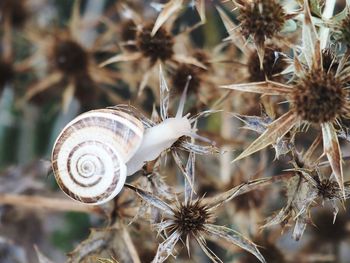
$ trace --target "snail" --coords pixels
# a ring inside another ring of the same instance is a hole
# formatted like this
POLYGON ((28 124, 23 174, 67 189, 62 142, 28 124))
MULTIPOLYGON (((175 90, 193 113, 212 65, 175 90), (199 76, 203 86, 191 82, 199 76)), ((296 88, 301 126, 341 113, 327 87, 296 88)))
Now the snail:
POLYGON ((89 111, 78 116, 65 126, 55 141, 51 157, 52 167, 57 183, 64 193, 75 200, 88 204, 102 204, 112 199, 121 191, 127 176, 131 175, 140 170, 147 161, 155 160, 161 153, 169 148, 182 136, 196 136, 195 132, 191 125, 192 121, 188 115, 183 116, 187 88, 185 88, 180 100, 176 117, 167 117, 161 122, 151 127, 145 126, 142 120, 127 112, 121 110, 119 106, 89 111))

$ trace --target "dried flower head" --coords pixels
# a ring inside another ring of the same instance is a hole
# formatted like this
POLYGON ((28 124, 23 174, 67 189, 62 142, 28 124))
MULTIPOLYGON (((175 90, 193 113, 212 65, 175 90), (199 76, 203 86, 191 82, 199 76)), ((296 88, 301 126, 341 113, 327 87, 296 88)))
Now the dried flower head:
POLYGON ((30 86, 22 98, 21 105, 25 102, 34 99, 41 93, 50 91, 53 92, 55 98, 60 95, 62 96, 62 107, 65 112, 74 97, 78 99, 82 107, 89 109, 96 106, 100 94, 106 94, 112 103, 117 103, 121 101, 120 96, 101 85, 104 84, 114 84, 118 77, 116 73, 110 70, 99 68, 95 60, 95 55, 99 50, 101 44, 96 44, 101 40, 97 39, 95 43, 90 46, 84 41, 81 26, 81 19, 79 11, 79 1, 75 1, 68 27, 62 28, 55 27, 51 32, 32 31, 29 37, 37 46, 37 51, 27 60, 34 64, 37 58, 45 59, 48 65, 48 74, 37 82, 30 86), (66 86, 57 92, 54 88, 58 86, 66 86))
POLYGON ((172 84, 176 91, 176 92, 181 94, 186 85, 188 77, 190 76, 191 78, 189 85, 189 92, 192 93, 197 93, 200 87, 201 79, 201 74, 197 67, 186 64, 182 64, 177 67, 176 71, 172 74, 172 84))
POLYGON ((235 159, 238 160, 247 156, 277 142, 290 131, 301 124, 311 125, 316 124, 320 126, 322 130, 324 148, 324 152, 329 161, 337 182, 345 197, 342 160, 338 137, 335 127, 338 123, 338 118, 342 117, 347 118, 350 114, 350 103, 347 90, 349 80, 348 69, 343 67, 345 63, 340 63, 336 73, 332 71, 323 68, 321 47, 315 27, 312 23, 308 1, 305 1, 304 12, 302 58, 306 63, 307 67, 303 67, 301 62, 297 56, 294 59, 294 65, 295 75, 298 77, 295 85, 288 85, 272 81, 256 82, 245 84, 236 84, 223 87, 232 89, 270 95, 281 95, 287 97, 291 105, 291 109, 269 125, 262 135, 247 148, 235 159))
POLYGON ((139 31, 136 37, 136 41, 138 49, 140 50, 144 57, 149 58, 152 65, 158 60, 164 61, 172 58, 174 53, 173 49, 174 41, 173 37, 166 29, 162 28, 159 29, 156 34, 152 36, 151 31, 153 27, 153 24, 147 24, 141 29, 139 31))
POLYGON ((89 61, 89 55, 81 45, 75 41, 68 39, 67 40, 57 41, 54 46, 53 56, 54 60, 55 66, 65 74, 69 75, 73 75, 78 74, 82 72, 86 72, 89 61))
POLYGON ((276 80, 276 75, 280 73, 286 68, 287 64, 284 59, 279 56, 281 49, 272 46, 265 48, 263 63, 263 68, 260 68, 259 57, 256 51, 251 52, 248 59, 247 64, 249 75, 249 81, 254 82, 263 81, 267 79, 270 80, 276 80))
POLYGON ((210 213, 209 209, 207 209, 206 205, 202 204, 199 199, 195 201, 190 203, 181 203, 177 209, 174 213, 174 231, 180 231, 184 236, 191 235, 198 235, 199 232, 204 230, 205 224, 209 223, 213 215, 210 213))
MULTIPOLYGON (((239 195, 249 191, 255 187, 266 183, 267 179, 260 179, 240 185, 206 202, 202 199, 194 198, 194 193, 189 183, 185 183, 185 201, 179 203, 176 198, 170 203, 165 202, 152 194, 130 185, 126 186, 134 191, 148 204, 160 210, 163 215, 161 222, 156 222, 155 225, 159 233, 164 234, 166 238, 158 247, 157 253, 152 262, 157 263, 164 262, 169 256, 173 254, 175 247, 179 240, 184 239, 188 252, 191 239, 197 241, 204 253, 214 262, 222 262, 208 247, 205 242, 204 236, 208 235, 223 239, 228 242, 236 245, 256 256, 260 262, 266 262, 254 243, 250 241, 239 233, 226 227, 213 224, 214 218, 214 211, 217 207, 226 202, 239 195)), ((191 175, 189 176, 193 181, 194 175, 194 169, 190 168, 185 171, 191 175)), ((192 163, 191 156, 188 163, 192 163)))
MULTIPOLYGON (((292 19, 295 16, 296 12, 286 12, 278 0, 259 0, 255 1, 251 0, 246 1, 233 1, 239 12, 238 17, 240 24, 236 25, 228 15, 222 9, 217 7, 221 18, 231 41, 235 45, 245 54, 247 54, 246 49, 247 40, 253 40, 260 64, 256 65, 263 69, 265 48, 272 44, 279 45, 285 43, 282 39, 282 30, 287 21, 292 19)), ((288 32, 294 31, 296 29, 289 29, 288 32)), ((290 24, 294 24, 292 21, 290 24)))
MULTIPOLYGON (((339 187, 335 181, 328 179, 324 179, 319 182, 318 183, 317 187, 318 191, 318 194, 324 198, 325 199, 331 199, 335 197, 339 192, 339 187)), ((315 179, 316 181, 316 178, 315 179)))
POLYGON ((340 116, 345 114, 346 115, 350 106, 347 98, 349 93, 344 88, 346 84, 342 81, 340 77, 335 75, 332 71, 327 72, 322 68, 314 68, 303 77, 302 77, 293 88, 293 91, 291 95, 293 104, 292 109, 302 120, 312 123, 317 123, 319 124, 329 122, 333 122, 340 116))
MULTIPOLYGON (((302 155, 299 154, 294 150, 292 155, 294 168, 290 170, 295 172, 291 176, 281 177, 281 179, 285 181, 287 201, 287 205, 283 208, 274 216, 268 219, 266 224, 264 227, 280 224, 284 227, 291 219, 295 222, 292 239, 298 240, 302 237, 307 225, 311 223, 311 208, 322 206, 327 202, 329 203, 333 210, 333 222, 335 221, 338 211, 337 201, 349 198, 350 194, 349 182, 344 183, 344 191, 340 188, 338 183, 332 178, 328 179, 323 177, 323 176, 320 172, 320 165, 314 161, 312 155, 320 142, 320 138, 317 138, 306 152, 302 155)), ((328 162, 323 165, 329 165, 328 162)))
POLYGON ((264 43, 265 39, 270 39, 276 35, 282 28, 286 20, 286 14, 282 6, 275 0, 258 0, 254 1, 245 1, 241 7, 239 8, 240 12, 238 19, 240 22, 240 26, 242 34, 247 38, 252 37, 256 42, 260 44, 264 43))
MULTIPOLYGON (((158 66, 161 62, 167 70, 175 65, 184 64, 205 68, 205 66, 195 58, 186 54, 185 42, 189 40, 185 37, 185 33, 189 33, 189 31, 180 32, 178 35, 173 34, 172 31, 174 20, 170 19, 160 25, 154 32, 155 22, 145 22, 143 17, 139 16, 137 12, 124 5, 124 9, 119 12, 127 18, 122 24, 123 28, 119 29, 122 41, 120 45, 125 48, 122 52, 108 59, 99 65, 102 67, 113 63, 126 62, 130 65, 122 66, 121 68, 123 77, 130 85, 131 90, 137 86, 139 96, 148 85, 152 88, 157 88, 157 85, 150 85, 150 82, 155 79, 154 77, 158 71, 158 66), (131 20, 128 14, 133 13, 131 20)), ((159 94, 157 89, 154 94, 159 94)))

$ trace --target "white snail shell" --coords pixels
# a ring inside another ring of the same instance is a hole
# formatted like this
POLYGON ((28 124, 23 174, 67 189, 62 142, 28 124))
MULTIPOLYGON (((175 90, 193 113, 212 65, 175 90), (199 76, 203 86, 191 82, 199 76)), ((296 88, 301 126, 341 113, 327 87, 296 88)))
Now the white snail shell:
POLYGON ((121 190, 125 182, 127 174, 126 164, 139 148, 143 139, 144 127, 141 121, 129 114, 113 109, 100 109, 83 113, 67 124, 58 137, 54 145, 51 158, 53 171, 57 182, 60 188, 70 197, 78 201, 91 204, 100 204, 108 201, 115 197, 121 190))

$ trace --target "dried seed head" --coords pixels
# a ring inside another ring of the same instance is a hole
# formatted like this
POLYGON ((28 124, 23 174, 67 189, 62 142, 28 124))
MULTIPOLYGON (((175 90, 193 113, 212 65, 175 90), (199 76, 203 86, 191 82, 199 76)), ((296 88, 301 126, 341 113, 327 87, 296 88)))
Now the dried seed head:
POLYGON ((175 225, 174 223, 175 230, 180 231, 184 235, 191 234, 195 234, 200 231, 202 231, 205 223, 207 223, 211 216, 207 209, 207 207, 201 204, 199 199, 197 201, 181 204, 179 208, 175 212, 175 225))
POLYGON ((130 43, 127 42, 132 42, 136 41, 136 37, 137 33, 136 25, 132 19, 124 21, 121 25, 122 30, 121 33, 121 39, 125 44, 123 45, 126 50, 131 51, 136 51, 137 49, 136 44, 130 43))
POLYGON ((1 0, 0 3, 0 17, 9 17, 10 19, 11 25, 17 28, 22 28, 25 23, 28 17, 28 11, 25 5, 25 0, 1 0))
POLYGON ((318 194, 324 198, 325 199, 332 199, 338 196, 339 194, 340 189, 338 184, 336 181, 332 181, 328 179, 323 179, 320 183, 319 181, 318 190, 318 194))
POLYGON ((293 103, 293 109, 302 120, 314 123, 323 123, 336 120, 334 119, 345 113, 347 92, 343 87, 343 83, 331 71, 327 72, 322 69, 313 69, 308 73, 294 86, 292 97, 293 103))
POLYGON ((57 68, 66 74, 71 75, 78 74, 82 72, 86 72, 88 64, 88 56, 87 52, 83 48, 83 47, 74 41, 70 40, 66 40, 64 41, 60 41, 55 45, 54 50, 54 62, 57 68))
POLYGON ((251 36, 260 44, 266 40, 271 38, 282 29, 286 19, 286 15, 281 5, 275 0, 257 0, 250 2, 246 2, 240 12, 238 19, 241 23, 241 31, 243 35, 247 38, 251 36))
POLYGON ((197 93, 200 86, 201 80, 200 75, 201 73, 199 68, 198 67, 185 64, 180 64, 172 76, 172 82, 173 86, 176 90, 178 93, 182 93, 185 87, 187 82, 188 76, 191 76, 191 79, 189 83, 189 92, 196 93, 197 93))
POLYGON ((275 75, 282 72, 286 66, 286 62, 280 57, 278 57, 278 52, 280 52, 280 49, 274 48, 272 47, 265 50, 263 65, 263 69, 260 68, 260 63, 259 58, 257 52, 253 52, 250 56, 247 64, 248 68, 249 76, 249 81, 254 82, 269 80, 276 80, 275 75))
POLYGON ((151 63, 155 63, 159 59, 163 61, 170 59, 173 55, 173 48, 174 42, 173 38, 170 33, 167 32, 164 28, 160 28, 154 36, 150 35, 153 28, 153 24, 148 24, 137 34, 136 39, 138 49, 140 50, 145 57, 150 58, 151 63))
POLYGON ((0 92, 4 87, 5 85, 11 81, 14 77, 14 70, 11 64, 7 62, 3 61, 0 60, 0 92))
POLYGON ((340 33, 341 31, 340 41, 344 43, 348 46, 350 46, 350 14, 348 14, 342 21, 340 25, 340 33))

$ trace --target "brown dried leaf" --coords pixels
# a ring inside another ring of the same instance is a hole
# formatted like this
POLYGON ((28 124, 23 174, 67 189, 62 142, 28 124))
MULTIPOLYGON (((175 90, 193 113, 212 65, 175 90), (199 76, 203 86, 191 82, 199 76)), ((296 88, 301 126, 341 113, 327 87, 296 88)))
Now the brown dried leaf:
POLYGON ((172 151, 172 155, 177 166, 180 170, 183 175, 184 175, 185 179, 189 185, 190 188, 194 191, 193 181, 192 179, 192 175, 190 174, 188 174, 188 172, 185 166, 184 166, 182 161, 177 151, 172 151))
POLYGON ((337 182, 343 194, 344 198, 345 198, 344 180, 343 173, 341 153, 339 142, 337 136, 337 134, 334 128, 332 123, 326 122, 328 123, 325 123, 321 124, 322 129, 324 149, 324 153, 326 154, 329 161, 337 182))
POLYGON ((305 57, 305 59, 310 69, 312 66, 313 60, 315 56, 315 47, 317 39, 317 35, 316 30, 312 22, 311 18, 311 14, 308 1, 304 1, 304 17, 302 29, 302 45, 303 53, 305 57))
POLYGON ((98 263, 119 263, 117 260, 113 259, 99 258, 98 261, 98 263))
POLYGON ((159 244, 155 258, 152 261, 152 263, 161 263, 165 261, 170 255, 172 255, 175 246, 180 239, 181 237, 181 233, 178 231, 174 231, 171 235, 164 240, 161 244, 159 244))
POLYGON ((208 233, 213 235, 224 239, 229 242, 234 244, 251 253, 256 257, 258 258, 260 262, 265 263, 266 263, 265 259, 264 258, 257 248, 257 246, 247 238, 235 231, 226 227, 209 224, 205 224, 205 229, 208 233))
POLYGON ((239 160, 248 156, 268 146, 277 142, 290 130, 296 125, 297 118, 293 112, 289 111, 273 122, 269 125, 264 133, 259 137, 238 156, 233 160, 235 161, 239 160))
POLYGON ((160 27, 173 15, 181 9, 183 2, 183 0, 171 0, 166 4, 164 5, 163 9, 158 16, 156 21, 154 25, 152 30, 151 35, 154 36, 160 27))
POLYGON ((276 82, 272 81, 265 81, 261 82, 254 82, 250 83, 236 84, 227 85, 219 86, 222 88, 235 90, 247 92, 269 95, 284 95, 289 94, 292 90, 290 86, 276 82))
POLYGON ((217 6, 216 7, 217 11, 218 10, 220 17, 221 18, 223 22, 230 39, 232 43, 240 49, 243 53, 247 53, 247 48, 245 44, 245 42, 246 42, 241 34, 237 33, 237 25, 235 24, 234 23, 224 11, 221 7, 217 6))
POLYGON ((123 237, 123 229, 115 227, 111 227, 103 229, 92 229, 88 239, 79 244, 79 246, 75 248, 75 250, 68 254, 68 258, 67 263, 74 263, 78 262, 91 263, 96 263, 99 258, 110 258, 112 257, 117 258, 121 262, 134 262, 130 251, 123 237))
POLYGON ((164 202, 160 199, 155 196, 151 193, 144 191, 138 188, 128 184, 125 184, 125 186, 134 191, 146 202, 150 205, 151 205, 159 209, 164 213, 169 215, 172 216, 174 215, 173 209, 166 203, 164 202))
POLYGON ((80 0, 76 0, 73 5, 72 14, 69 23, 69 29, 74 39, 79 40, 79 33, 80 35, 79 28, 79 23, 81 19, 80 16, 80 0))
POLYGON ((99 67, 103 67, 110 64, 114 63, 121 62, 133 61, 141 58, 142 57, 142 53, 138 52, 134 52, 132 53, 125 53, 117 54, 117 55, 110 58, 104 62, 99 65, 99 67))
POLYGON ((29 100, 37 94, 44 91, 49 88, 53 85, 59 82, 63 77, 62 73, 55 71, 39 82, 32 86, 30 86, 24 96, 24 101, 28 101, 29 100))
POLYGON ((193 65, 199 67, 203 69, 207 69, 207 67, 202 63, 198 60, 196 58, 181 54, 175 54, 173 59, 180 63, 188 64, 193 65))
POLYGON ((203 251, 210 259, 214 263, 223 263, 216 255, 206 244, 206 243, 205 239, 201 236, 194 236, 197 242, 200 246, 203 251))
POLYGON ((160 91, 160 115, 163 121, 164 120, 168 118, 169 101, 169 97, 170 95, 168 86, 166 81, 164 75, 161 64, 160 65, 159 73, 160 91))
POLYGON ((202 23, 205 23, 206 22, 205 7, 205 0, 196 0, 195 2, 195 6, 198 13, 200 17, 202 23))
POLYGON ((208 209, 214 209, 218 206, 224 203, 229 201, 238 196, 253 190, 257 188, 258 187, 262 187, 267 185, 271 183, 272 182, 271 178, 262 178, 254 180, 241 184, 211 199, 205 201, 208 203, 208 209))

